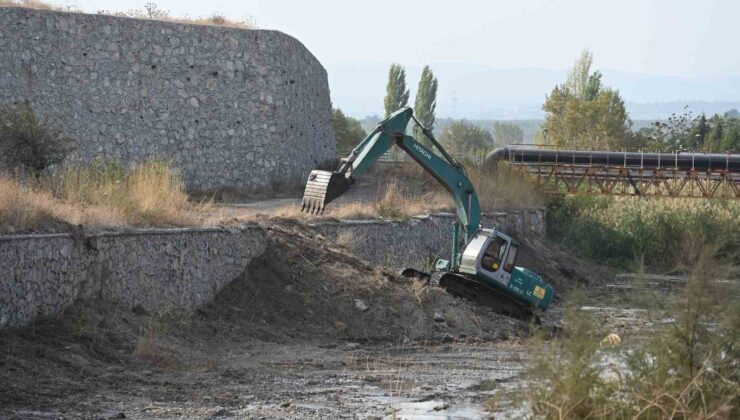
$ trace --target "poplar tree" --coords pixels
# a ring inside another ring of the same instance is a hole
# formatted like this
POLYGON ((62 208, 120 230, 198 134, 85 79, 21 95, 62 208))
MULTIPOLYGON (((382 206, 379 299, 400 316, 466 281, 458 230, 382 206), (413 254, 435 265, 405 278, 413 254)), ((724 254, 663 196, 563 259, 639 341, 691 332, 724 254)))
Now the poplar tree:
MULTIPOLYGON (((425 127, 431 131, 433 130, 435 122, 436 97, 437 95, 438 82, 436 78, 428 65, 423 68, 419 83, 414 105, 414 113, 419 122, 425 127)), ((430 143, 423 134, 420 129, 415 129, 415 136, 418 140, 426 144, 430 143)))
POLYGON ((389 75, 387 87, 387 93, 384 99, 385 118, 389 118, 390 114, 403 107, 408 106, 409 91, 406 87, 406 74, 404 68, 398 64, 392 64, 389 71, 389 75))

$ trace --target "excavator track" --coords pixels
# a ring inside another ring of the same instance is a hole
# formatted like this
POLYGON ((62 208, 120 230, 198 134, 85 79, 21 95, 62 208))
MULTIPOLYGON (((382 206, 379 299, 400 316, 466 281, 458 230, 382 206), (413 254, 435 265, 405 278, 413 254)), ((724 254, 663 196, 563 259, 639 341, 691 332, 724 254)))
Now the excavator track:
POLYGON ((443 288, 452 295, 466 299, 491 309, 497 313, 527 322, 541 323, 538 315, 533 312, 530 307, 517 301, 499 290, 490 287, 474 279, 461 275, 447 272, 440 275, 433 275, 431 279, 431 285, 443 288))

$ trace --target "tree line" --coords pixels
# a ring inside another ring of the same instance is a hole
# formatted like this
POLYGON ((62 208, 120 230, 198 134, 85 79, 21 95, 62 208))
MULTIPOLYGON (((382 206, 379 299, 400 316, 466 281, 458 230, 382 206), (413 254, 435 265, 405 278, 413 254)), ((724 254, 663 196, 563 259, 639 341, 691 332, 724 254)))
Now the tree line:
POLYGON ((681 114, 672 114, 666 121, 657 121, 635 132, 631 128, 632 124, 619 91, 602 85, 602 74, 598 71, 591 71, 593 55, 585 49, 569 72, 565 83, 556 86, 546 98, 543 108, 546 115, 539 138, 544 143, 562 148, 571 148, 596 150, 639 149, 662 151, 686 151, 723 152, 740 151, 740 116, 737 110, 732 110, 722 115, 716 114, 709 119, 703 114, 695 117, 686 107, 681 114))
MULTIPOLYGON (((485 152, 497 146, 523 142, 523 130, 515 124, 506 122, 495 122, 492 131, 465 120, 456 120, 444 125, 438 139, 443 146, 453 153, 466 155, 485 152)), ((414 114, 418 121, 432 132, 437 122, 436 112, 438 81, 429 65, 423 68, 414 101, 414 114)), ((385 119, 397 110, 409 105, 410 91, 407 87, 405 69, 400 64, 392 64, 389 70, 385 96, 383 103, 385 119)), ((347 153, 367 135, 359 120, 347 116, 339 109, 333 109, 333 120, 338 150, 342 153, 347 153)), ((413 133, 416 139, 427 145, 431 144, 420 129, 416 128, 413 133)))
MULTIPOLYGON (((634 150, 677 151, 694 150, 708 152, 740 152, 740 112, 731 110, 722 115, 716 114, 708 118, 704 113, 696 117, 686 108, 683 113, 671 115, 667 120, 654 122, 648 127, 633 132, 632 123, 619 90, 605 85, 601 71, 593 70, 593 54, 585 49, 569 71, 564 83, 556 85, 546 97, 542 107, 547 115, 534 141, 559 148, 601 150, 634 150)), ((524 142, 522 128, 511 122, 495 122, 490 129, 463 119, 443 124, 438 139, 451 153, 468 155, 484 153, 494 148, 524 142)), ((415 117, 427 128, 433 131, 437 123, 436 110, 439 83, 429 65, 423 68, 414 102, 415 117)), ((386 119, 392 112, 409 105, 410 91, 407 87, 405 69, 399 64, 392 64, 389 70, 383 106, 386 119)), ((345 154, 354 147, 367 135, 358 120, 347 116, 340 109, 334 109, 335 136, 340 153, 345 154)), ((430 145, 418 128, 414 133, 417 140, 430 145)))

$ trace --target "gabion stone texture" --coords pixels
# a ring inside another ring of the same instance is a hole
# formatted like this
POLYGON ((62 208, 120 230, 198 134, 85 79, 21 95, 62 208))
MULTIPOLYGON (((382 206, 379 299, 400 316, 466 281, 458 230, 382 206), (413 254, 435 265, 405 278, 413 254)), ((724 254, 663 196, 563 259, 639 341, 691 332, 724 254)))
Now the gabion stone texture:
POLYGON ((100 156, 131 164, 153 158, 170 160, 179 168, 188 188, 198 190, 229 189, 247 191, 296 187, 304 181, 311 169, 336 157, 331 120, 331 105, 326 71, 318 60, 296 39, 278 31, 241 29, 85 14, 0 7, 0 104, 28 100, 36 113, 48 118, 68 136, 75 139, 77 147, 69 160, 85 162, 100 156))

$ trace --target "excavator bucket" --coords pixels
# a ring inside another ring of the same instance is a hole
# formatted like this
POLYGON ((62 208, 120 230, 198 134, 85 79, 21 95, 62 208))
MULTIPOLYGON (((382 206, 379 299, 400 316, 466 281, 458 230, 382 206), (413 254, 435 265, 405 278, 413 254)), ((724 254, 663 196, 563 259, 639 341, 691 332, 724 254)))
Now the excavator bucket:
POLYGON ((301 211, 305 211, 314 214, 318 214, 323 213, 326 205, 349 190, 350 183, 343 173, 318 170, 313 170, 309 175, 303 198, 301 211))

